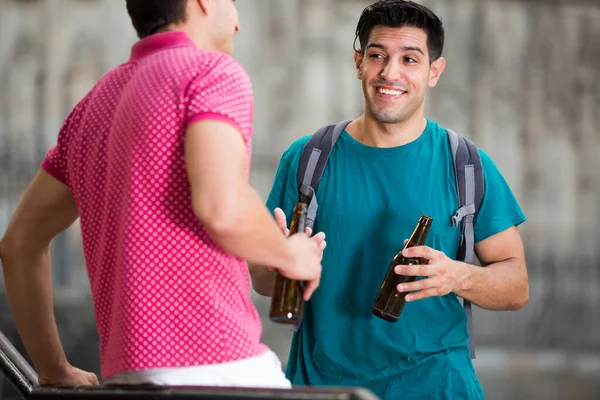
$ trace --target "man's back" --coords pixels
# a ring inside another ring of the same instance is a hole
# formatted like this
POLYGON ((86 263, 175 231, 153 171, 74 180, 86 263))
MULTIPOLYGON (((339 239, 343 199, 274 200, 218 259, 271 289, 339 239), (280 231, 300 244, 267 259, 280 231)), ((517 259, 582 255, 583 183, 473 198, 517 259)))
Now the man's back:
POLYGON ((191 123, 204 119, 221 120, 236 126, 242 134, 250 160, 252 112, 251 84, 241 66, 225 54, 200 51, 183 32, 169 32, 144 39, 135 45, 129 62, 108 73, 78 105, 63 126, 57 147, 50 151, 43 165, 45 170, 70 187, 79 209, 86 261, 91 283, 101 343, 102 374, 105 378, 122 371, 225 363, 258 355, 267 349, 259 343, 261 331, 259 318, 249 296, 249 282, 245 262, 226 253, 210 237, 193 212, 184 154, 184 131, 191 123))
POLYGON ((138 37, 130 61, 106 75, 73 111, 62 128, 56 147, 50 150, 39 172, 26 190, 0 242, 0 256, 8 297, 19 333, 35 367, 41 386, 79 386, 99 383, 95 375, 70 365, 61 344, 53 310, 50 252, 50 242, 81 217, 84 249, 92 290, 101 342, 102 372, 107 384, 216 385, 290 388, 277 357, 259 342, 261 325, 250 299, 248 273, 245 262, 273 266, 285 277, 308 282, 304 295, 307 301, 319 284, 324 236, 299 233, 286 237, 249 181, 252 113, 251 86, 246 72, 232 59, 234 36, 241 30, 234 1, 225 0, 205 2, 186 0, 126 0, 126 8, 138 37))

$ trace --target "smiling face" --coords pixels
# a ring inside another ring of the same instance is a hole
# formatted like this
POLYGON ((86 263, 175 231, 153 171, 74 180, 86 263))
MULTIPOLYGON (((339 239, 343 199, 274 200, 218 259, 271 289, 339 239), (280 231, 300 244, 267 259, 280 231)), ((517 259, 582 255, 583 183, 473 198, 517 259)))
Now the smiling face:
POLYGON ((355 60, 358 78, 362 81, 363 90, 366 102, 365 117, 374 119, 381 123, 394 124, 409 120, 413 117, 422 117, 424 113, 424 102, 426 97, 427 89, 435 86, 445 66, 445 60, 441 57, 430 63, 426 32, 420 28, 410 27, 391 27, 379 25, 372 30, 365 47, 362 51, 355 52, 355 60))

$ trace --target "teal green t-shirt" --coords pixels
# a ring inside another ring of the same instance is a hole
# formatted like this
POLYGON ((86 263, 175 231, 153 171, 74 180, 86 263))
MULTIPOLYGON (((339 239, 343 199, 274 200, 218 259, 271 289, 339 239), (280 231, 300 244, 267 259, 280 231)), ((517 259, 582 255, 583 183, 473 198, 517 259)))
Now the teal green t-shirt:
MULTIPOLYGON (((326 232, 327 240, 320 286, 306 306, 302 325, 293 338, 286 375, 295 385, 356 386, 367 387, 383 399, 482 399, 484 395, 470 359, 466 315, 461 303, 455 294, 421 300, 406 305, 399 320, 393 324, 371 315, 371 306, 393 257, 403 247, 403 240, 409 237, 423 213, 434 218, 425 244, 444 253, 456 259, 460 234, 459 230, 452 227, 450 218, 458 207, 454 170, 446 131, 435 122, 428 121, 427 128, 417 140, 403 146, 392 148, 376 148, 361 144, 344 131, 334 147, 316 193, 319 205, 314 232, 326 232)), ((525 221, 525 217, 506 181, 488 155, 480 150, 485 177, 485 196, 475 223, 475 241, 480 241, 525 221)), ((309 136, 295 141, 282 157, 267 204, 271 211, 280 206, 289 217, 298 198, 297 172, 301 151, 309 136)))

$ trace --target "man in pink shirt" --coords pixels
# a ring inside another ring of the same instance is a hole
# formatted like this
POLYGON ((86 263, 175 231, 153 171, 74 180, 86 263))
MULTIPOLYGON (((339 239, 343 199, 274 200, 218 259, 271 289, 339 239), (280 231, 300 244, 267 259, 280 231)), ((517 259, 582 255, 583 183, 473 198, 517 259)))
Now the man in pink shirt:
POLYGON ((57 145, 48 152, 41 169, 24 195, 0 244, 0 250, 8 295, 17 327, 43 385, 86 385, 98 383, 96 375, 72 367, 67 361, 58 336, 53 311, 49 242, 79 217, 100 342, 102 379, 110 383, 152 383, 168 385, 208 385, 289 387, 277 358, 260 340, 261 323, 250 298, 250 285, 246 261, 275 266, 287 277, 311 281, 304 296, 307 300, 319 283, 324 235, 298 234, 286 239, 248 180, 250 162, 253 106, 251 85, 245 70, 231 57, 234 34, 240 30, 234 0, 126 0, 129 14, 141 40, 133 46, 130 59, 105 75, 71 112, 59 134, 57 145))

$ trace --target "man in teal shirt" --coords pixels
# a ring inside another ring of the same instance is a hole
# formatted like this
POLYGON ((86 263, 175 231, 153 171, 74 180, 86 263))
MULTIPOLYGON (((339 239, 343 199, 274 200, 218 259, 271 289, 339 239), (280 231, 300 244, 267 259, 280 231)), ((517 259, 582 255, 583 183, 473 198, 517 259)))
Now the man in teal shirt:
MULTIPOLYGON (((485 179, 485 195, 475 223, 475 251, 484 268, 455 261, 461 232, 452 226, 450 219, 458 203, 453 163, 446 130, 424 116, 427 89, 435 87, 446 65, 442 55, 444 32, 441 21, 427 8, 408 1, 388 0, 377 2, 364 10, 357 27, 357 37, 361 46, 354 54, 358 79, 362 82, 365 101, 365 114, 350 123, 335 144, 316 192, 319 207, 314 230, 328 235, 320 286, 306 305, 303 324, 293 338, 286 375, 295 385, 365 386, 384 399, 482 399, 484 395, 470 358, 466 315, 459 298, 464 298, 486 310, 517 310, 524 306, 528 298, 528 282, 523 245, 516 227, 526 219, 505 180, 489 156, 480 149, 485 179), (393 257, 401 248, 423 213, 434 218, 425 246, 410 249, 407 256, 428 258, 430 265, 403 267, 395 272, 422 277, 398 290, 410 293, 400 319, 394 324, 371 315, 371 306, 393 257)), ((282 157, 268 202, 282 228, 298 199, 297 171, 301 152, 310 137, 305 137, 292 144, 282 157)), ((253 286, 260 294, 269 295, 273 276, 268 268, 252 265, 253 286)))

